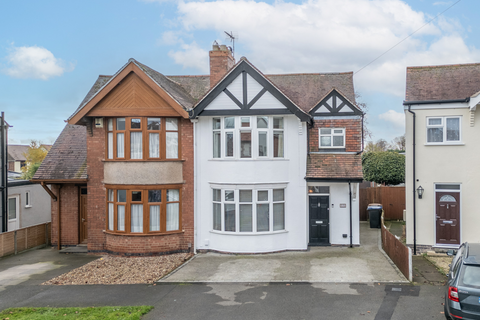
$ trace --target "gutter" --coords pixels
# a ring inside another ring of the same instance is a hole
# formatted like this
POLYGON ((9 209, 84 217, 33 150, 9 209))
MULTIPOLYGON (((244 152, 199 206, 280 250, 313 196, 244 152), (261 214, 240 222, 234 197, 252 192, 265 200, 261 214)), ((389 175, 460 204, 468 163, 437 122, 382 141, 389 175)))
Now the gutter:
POLYGON ((452 103, 463 103, 468 102, 470 101, 470 97, 466 97, 468 98, 460 99, 440 100, 434 100, 414 101, 404 101, 403 104, 405 106, 417 105, 432 104, 452 103))
POLYGON ((414 249, 414 255, 416 255, 416 193, 415 195, 416 187, 416 172, 415 168, 416 159, 415 155, 416 145, 416 136, 415 132, 416 116, 415 112, 411 111, 411 105, 408 105, 408 112, 412 114, 413 116, 413 227, 414 249))

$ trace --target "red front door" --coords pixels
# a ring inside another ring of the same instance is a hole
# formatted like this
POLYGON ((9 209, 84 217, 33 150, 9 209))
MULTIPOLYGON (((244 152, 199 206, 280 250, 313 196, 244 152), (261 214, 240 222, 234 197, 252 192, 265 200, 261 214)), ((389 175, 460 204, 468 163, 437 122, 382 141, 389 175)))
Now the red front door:
POLYGON ((460 192, 436 192, 436 244, 446 244, 459 245, 460 243, 460 192))

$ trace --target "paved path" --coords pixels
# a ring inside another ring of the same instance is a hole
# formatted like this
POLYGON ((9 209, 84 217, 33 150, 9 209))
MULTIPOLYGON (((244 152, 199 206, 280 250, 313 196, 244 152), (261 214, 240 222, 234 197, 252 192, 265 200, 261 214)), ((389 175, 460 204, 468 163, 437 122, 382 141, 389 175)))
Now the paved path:
POLYGON ((271 254, 251 255, 232 255, 212 253, 199 254, 192 260, 167 278, 161 280, 161 282, 348 282, 366 283, 377 282, 408 282, 404 277, 379 248, 380 236, 380 229, 370 229, 368 223, 361 223, 361 246, 352 248, 346 247, 311 247, 305 252, 287 252, 271 254))

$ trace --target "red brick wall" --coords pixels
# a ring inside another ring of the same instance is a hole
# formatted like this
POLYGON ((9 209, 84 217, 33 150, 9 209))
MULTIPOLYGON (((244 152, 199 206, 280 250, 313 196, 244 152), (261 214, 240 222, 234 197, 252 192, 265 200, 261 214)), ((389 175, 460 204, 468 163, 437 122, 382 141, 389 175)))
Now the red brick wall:
MULTIPOLYGON (((71 184, 62 184, 61 187, 60 199, 61 209, 61 245, 78 245, 78 202, 79 198, 78 191, 78 186, 71 184)), ((51 220, 51 233, 52 245, 57 246, 58 242, 58 203, 52 199, 51 206, 51 220)), ((52 185, 52 190, 57 197, 58 198, 59 185, 52 185)))
POLYGON ((187 248, 190 242, 192 249, 194 244, 194 159, 193 136, 193 123, 188 119, 181 119, 181 127, 182 133, 181 142, 182 158, 185 160, 183 164, 183 178, 185 182, 182 189, 182 228, 184 231, 181 248, 183 249, 187 248))
POLYGON ((314 128, 309 129, 310 149, 311 152, 315 152, 319 150, 319 128, 346 128, 346 138, 345 142, 346 152, 356 152, 361 151, 362 135, 362 119, 331 119, 329 120, 314 120, 314 128))
POLYGON ((113 254, 140 255, 145 255, 159 253, 170 253, 183 251, 184 252, 189 251, 188 243, 185 242, 185 236, 182 232, 177 234, 144 236, 130 236, 110 234, 106 234, 106 251, 113 254))

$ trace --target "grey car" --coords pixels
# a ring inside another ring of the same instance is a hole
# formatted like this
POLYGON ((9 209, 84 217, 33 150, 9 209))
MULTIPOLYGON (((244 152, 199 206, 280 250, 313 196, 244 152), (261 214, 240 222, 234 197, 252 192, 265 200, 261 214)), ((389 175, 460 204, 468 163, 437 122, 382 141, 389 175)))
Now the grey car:
MULTIPOLYGON (((448 275, 448 280, 445 297, 445 317, 448 319, 480 319, 480 243, 464 243, 458 250, 452 262, 448 275)), ((449 254, 454 255, 453 249, 449 254)))

